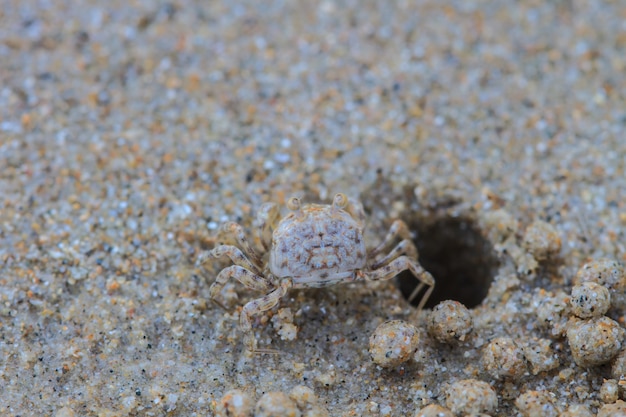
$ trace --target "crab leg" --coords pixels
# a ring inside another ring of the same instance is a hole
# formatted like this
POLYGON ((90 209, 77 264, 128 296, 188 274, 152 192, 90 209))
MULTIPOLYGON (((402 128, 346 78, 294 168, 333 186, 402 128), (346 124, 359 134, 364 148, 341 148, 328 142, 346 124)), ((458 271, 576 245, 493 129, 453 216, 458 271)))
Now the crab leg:
POLYGON ((365 225, 365 217, 366 219, 365 212, 363 206, 361 202, 353 198, 349 197, 348 200, 348 204, 346 210, 358 224, 362 229, 365 225))
POLYGON ((201 265, 207 262, 211 258, 220 258, 226 256, 236 265, 242 266, 244 268, 250 270, 256 274, 260 274, 263 272, 246 257, 240 249, 234 246, 228 245, 219 245, 210 251, 201 253, 196 261, 196 265, 201 265))
POLYGON ((387 280, 392 278, 401 272, 409 270, 420 282, 409 298, 409 301, 412 301, 422 289, 425 285, 429 287, 426 291, 419 303, 417 308, 422 309, 434 289, 435 281, 431 274, 425 270, 417 261, 406 256, 400 256, 392 261, 387 265, 371 271, 364 271, 365 279, 370 280, 387 280))
POLYGON ((250 261, 256 266, 258 270, 263 270, 263 264, 261 258, 251 245, 245 235, 243 228, 238 224, 234 222, 227 222, 221 227, 221 232, 227 236, 233 237, 241 248, 243 252, 250 261))
POLYGON ((374 249, 369 253, 369 257, 373 259, 381 253, 387 251, 397 237, 404 239, 411 239, 411 233, 408 228, 405 222, 401 220, 395 220, 391 226, 386 236, 382 242, 374 249))
POLYGON ((372 269, 377 269, 385 265, 402 255, 405 255, 411 258, 416 259, 418 258, 417 250, 415 246, 412 241, 408 239, 404 239, 397 245, 386 255, 381 259, 377 261, 372 265, 372 269))
POLYGON ((251 316, 254 315, 259 314, 272 308, 278 304, 279 300, 287 294, 288 290, 292 287, 292 283, 291 279, 285 279, 281 281, 280 286, 268 294, 260 298, 251 301, 245 304, 240 314, 240 328, 244 333, 244 342, 248 350, 254 353, 280 353, 279 351, 271 349, 257 349, 256 345, 257 345, 255 337, 252 330, 251 316))
POLYGON ((217 299, 217 296, 230 278, 235 278, 245 286, 248 288, 262 292, 268 292, 275 288, 272 281, 260 275, 255 274, 249 270, 239 265, 232 265, 222 270, 218 275, 215 281, 211 286, 209 290, 209 294, 212 301, 213 301, 221 307, 227 310, 217 299))
POLYGON ((265 251, 269 251, 272 235, 272 229, 275 227, 280 215, 278 205, 274 203, 266 203, 262 205, 257 214, 257 224, 258 228, 257 230, 260 241, 265 251))

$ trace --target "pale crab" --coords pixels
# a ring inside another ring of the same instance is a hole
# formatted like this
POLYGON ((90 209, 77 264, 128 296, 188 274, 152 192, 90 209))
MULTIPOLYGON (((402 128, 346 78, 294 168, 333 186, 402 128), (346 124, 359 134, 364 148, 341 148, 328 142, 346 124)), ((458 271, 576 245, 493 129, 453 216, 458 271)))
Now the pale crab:
POLYGON ((210 258, 228 257, 235 264, 222 269, 209 291, 211 299, 221 306, 216 297, 230 278, 234 278, 249 288, 267 294, 245 304, 239 315, 241 330, 245 333, 244 341, 248 351, 260 353, 277 353, 271 349, 258 349, 252 329, 251 317, 275 307, 291 288, 322 287, 359 280, 387 280, 406 270, 410 271, 420 282, 410 297, 411 301, 426 286, 428 287, 417 307, 422 309, 434 288, 434 277, 419 264, 417 251, 410 237, 410 232, 403 220, 395 220, 382 243, 368 252, 363 237, 365 221, 365 213, 360 202, 340 193, 335 195, 331 205, 321 204, 302 205, 299 199, 294 197, 288 200, 287 207, 291 212, 281 219, 278 205, 271 203, 263 204, 257 215, 259 237, 265 253, 269 253, 269 257, 260 255, 250 244, 241 226, 233 221, 222 225, 222 232, 234 239, 238 246, 222 244, 198 257, 198 265, 210 258), (393 249, 389 250, 398 238, 402 239, 393 249))

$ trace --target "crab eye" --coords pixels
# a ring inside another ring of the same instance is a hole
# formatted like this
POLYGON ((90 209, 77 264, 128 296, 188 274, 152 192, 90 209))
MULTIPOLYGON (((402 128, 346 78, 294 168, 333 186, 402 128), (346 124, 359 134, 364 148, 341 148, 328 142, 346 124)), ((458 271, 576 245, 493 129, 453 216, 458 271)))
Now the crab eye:
POLYGON ((333 205, 337 208, 338 208, 342 209, 346 207, 348 203, 348 199, 346 195, 342 193, 338 193, 334 196, 333 205))
POLYGON ((300 208, 300 199, 296 197, 291 197, 287 202, 287 208, 290 210, 294 211, 298 211, 300 208))

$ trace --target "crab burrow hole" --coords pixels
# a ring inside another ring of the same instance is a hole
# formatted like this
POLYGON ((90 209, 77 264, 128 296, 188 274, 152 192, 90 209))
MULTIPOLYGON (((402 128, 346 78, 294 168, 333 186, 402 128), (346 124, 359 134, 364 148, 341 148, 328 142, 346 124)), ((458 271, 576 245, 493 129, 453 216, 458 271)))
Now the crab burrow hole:
MULTIPOLYGON (((470 308, 478 306, 486 296, 499 267, 498 259, 491 243, 482 235, 475 219, 468 215, 452 216, 447 213, 443 215, 417 216, 406 216, 407 224, 415 235, 413 240, 418 250, 420 264, 433 275, 437 284, 425 307, 430 308, 445 300, 455 300, 470 308)), ((418 283, 412 275, 405 271, 397 277, 398 285, 404 297, 408 298, 418 283)), ((419 301, 418 297, 413 302, 416 306, 419 301)))

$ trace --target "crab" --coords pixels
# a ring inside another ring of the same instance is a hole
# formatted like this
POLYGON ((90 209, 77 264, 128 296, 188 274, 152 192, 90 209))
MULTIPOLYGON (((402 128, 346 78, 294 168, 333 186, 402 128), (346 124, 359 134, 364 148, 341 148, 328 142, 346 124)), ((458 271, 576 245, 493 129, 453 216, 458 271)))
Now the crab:
POLYGON ((246 237, 242 226, 231 221, 222 226, 222 232, 238 245, 221 244, 198 257, 198 265, 212 258, 230 258, 233 264, 220 271, 209 290, 210 298, 222 307, 217 295, 232 277, 250 289, 265 293, 262 297, 253 300, 244 305, 239 316, 239 326, 244 335, 244 344, 249 351, 259 353, 278 353, 272 349, 259 349, 252 328, 251 317, 271 309, 293 288, 318 288, 361 280, 389 280, 407 269, 420 282, 408 299, 412 301, 424 288, 428 286, 417 307, 422 309, 434 288, 435 280, 419 263, 417 250, 410 238, 411 234, 406 224, 401 220, 394 220, 383 242, 368 252, 364 243, 365 212, 360 202, 339 192, 334 197, 332 204, 302 204, 298 198, 292 197, 287 201, 288 214, 281 219, 279 205, 272 203, 263 204, 257 214, 258 232, 263 251, 256 251, 246 237), (392 247, 399 237, 400 242, 392 247))

